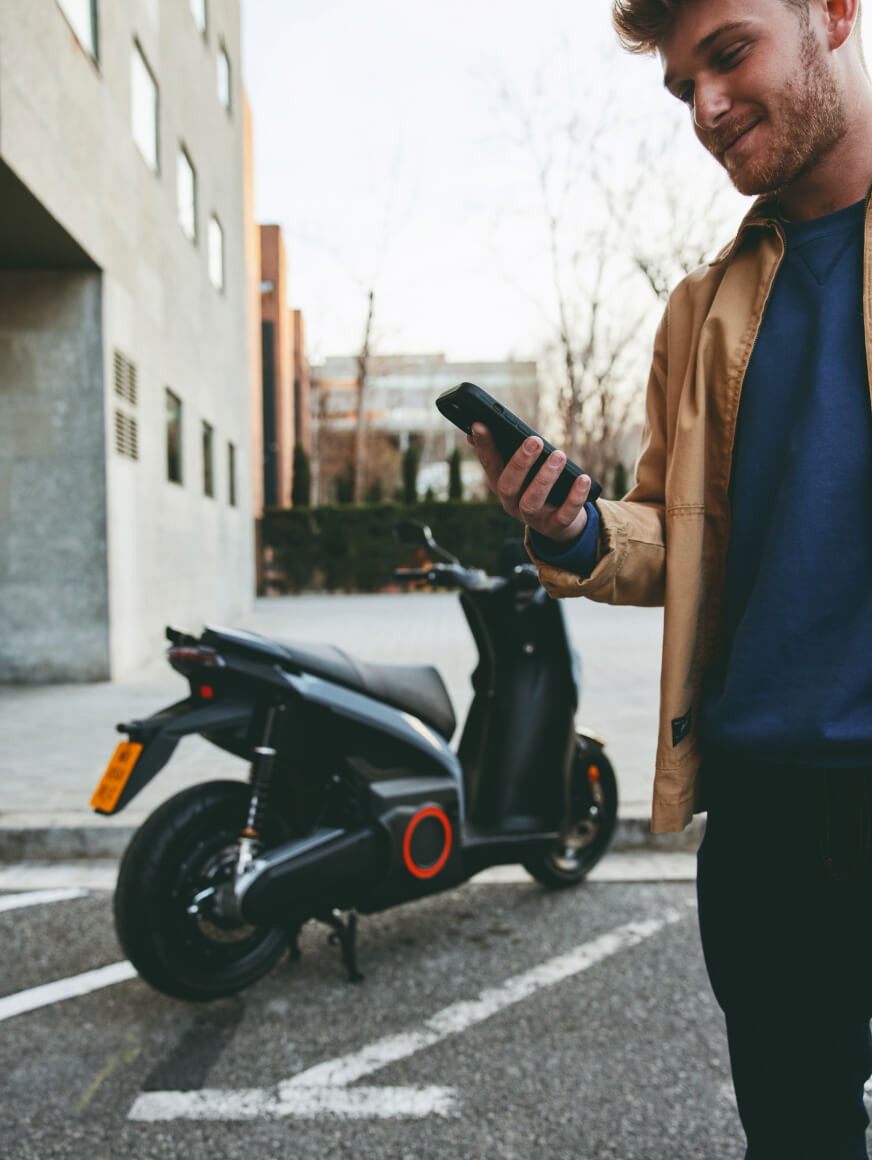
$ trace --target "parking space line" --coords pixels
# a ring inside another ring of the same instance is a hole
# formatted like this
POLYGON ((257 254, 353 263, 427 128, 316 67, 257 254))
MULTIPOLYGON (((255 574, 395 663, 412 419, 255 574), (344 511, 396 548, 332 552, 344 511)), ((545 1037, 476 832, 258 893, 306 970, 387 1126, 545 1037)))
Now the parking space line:
POLYGON ((0 896, 0 912, 77 898, 85 896, 90 892, 84 889, 71 887, 24 892, 0 896))
POLYGON ((92 992, 101 988, 136 977, 135 967, 128 961, 121 961, 77 975, 45 984, 0 998, 0 1022, 19 1014, 92 992))
POLYGON ((340 1095, 349 1084, 470 1028, 543 989, 577 975, 621 951, 634 947, 688 915, 692 900, 684 908, 667 910, 660 918, 626 923, 478 994, 474 999, 456 1001, 434 1014, 417 1028, 382 1038, 360 1050, 311 1067, 272 1088, 258 1089, 142 1092, 127 1115, 133 1120, 162 1121, 182 1118, 202 1120, 229 1120, 287 1116, 309 1118, 321 1114, 342 1118, 385 1115, 378 1107, 394 1106, 393 1116, 450 1115, 455 1109, 454 1093, 451 1088, 352 1089, 340 1095), (426 1093, 430 1096, 429 1112, 426 1098, 417 1102, 412 1098, 426 1093), (384 1098, 373 1098, 382 1090, 384 1098))

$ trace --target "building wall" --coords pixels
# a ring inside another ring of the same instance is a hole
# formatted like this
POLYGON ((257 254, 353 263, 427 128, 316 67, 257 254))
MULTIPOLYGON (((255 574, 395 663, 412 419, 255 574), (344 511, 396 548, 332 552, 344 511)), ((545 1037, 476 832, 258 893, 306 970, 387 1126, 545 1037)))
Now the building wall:
POLYGON ((105 517, 106 474, 103 453, 104 412, 101 324, 101 278, 97 272, 36 273, 0 274, 0 593, 0 679, 52 681, 67 678, 72 655, 81 678, 99 680, 109 676, 107 544, 105 517))
POLYGON ((305 351, 305 324, 302 310, 295 308, 292 312, 294 343, 294 393, 296 428, 295 441, 302 444, 307 453, 311 456, 312 450, 311 417, 311 374, 310 367, 305 351))
MULTIPOLYGON (((271 447, 267 447, 265 453, 272 456, 277 483, 276 503, 281 507, 291 507, 293 443, 294 435, 293 359, 293 333, 288 305, 287 266, 286 252, 280 228, 276 225, 261 225, 261 318, 271 328, 264 331, 264 342, 271 346, 271 359, 265 351, 264 371, 273 375, 272 393, 273 403, 271 419, 274 437, 271 447)), ((267 401, 269 392, 265 389, 264 396, 267 401)))
POLYGON ((251 443, 251 481, 253 514, 256 521, 262 515, 264 503, 263 472, 263 402, 261 340, 260 231, 254 215, 254 139, 252 115, 247 96, 243 88, 244 136, 244 202, 249 370, 251 443))
MULTIPOLYGON (((0 158, 102 272, 102 365, 93 378, 102 391, 101 464, 106 486, 79 495, 97 555, 102 545, 95 529, 105 527, 104 568, 108 581, 109 672, 120 676, 159 656, 167 622, 197 630, 206 620, 234 620, 250 606, 254 587, 249 363, 244 235, 243 114, 238 0, 210 0, 208 35, 204 40, 182 0, 99 0, 99 64, 82 51, 55 0, 31 0, 25 5, 0 5, 0 158), (151 171, 136 148, 131 131, 131 56, 134 40, 140 44, 159 87, 159 174, 151 171), (196 170, 198 239, 191 243, 179 226, 176 189, 178 146, 188 150, 196 170), (183 399, 183 483, 168 482, 166 469, 165 388, 183 399), (224 230, 224 289, 215 289, 208 276, 207 222, 215 212, 224 230), (137 403, 117 399, 112 382, 116 351, 137 368, 137 403), (204 496, 201 427, 204 420, 214 427, 215 498, 204 496), (115 450, 115 411, 123 411, 138 429, 138 459, 115 450), (221 42, 231 61, 231 108, 229 114, 217 97, 216 57, 221 42), (236 445, 236 505, 229 504, 228 441, 236 445)), ((92 677, 93 669, 71 645, 62 675, 70 679, 92 677)), ((44 465, 60 490, 65 489, 67 464, 56 458, 44 465)), ((51 348, 57 337, 47 331, 44 345, 51 348)))

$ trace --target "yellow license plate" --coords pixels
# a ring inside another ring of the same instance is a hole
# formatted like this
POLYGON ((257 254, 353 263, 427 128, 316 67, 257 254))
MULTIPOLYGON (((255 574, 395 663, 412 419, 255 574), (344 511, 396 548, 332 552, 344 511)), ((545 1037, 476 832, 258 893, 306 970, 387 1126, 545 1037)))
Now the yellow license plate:
POLYGON ((91 807, 102 812, 110 813, 115 807, 143 749, 142 743, 123 742, 118 745, 90 801, 91 807))

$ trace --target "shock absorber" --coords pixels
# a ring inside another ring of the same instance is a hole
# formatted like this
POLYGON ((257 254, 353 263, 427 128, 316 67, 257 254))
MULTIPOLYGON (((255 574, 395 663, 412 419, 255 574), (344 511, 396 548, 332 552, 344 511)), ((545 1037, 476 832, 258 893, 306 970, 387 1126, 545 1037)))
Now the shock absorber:
POLYGON ((284 712, 285 705, 273 705, 267 711, 262 744, 256 747, 250 769, 251 796, 245 825, 239 837, 236 875, 241 876, 253 860, 265 816, 276 753, 272 743, 277 716, 284 712))

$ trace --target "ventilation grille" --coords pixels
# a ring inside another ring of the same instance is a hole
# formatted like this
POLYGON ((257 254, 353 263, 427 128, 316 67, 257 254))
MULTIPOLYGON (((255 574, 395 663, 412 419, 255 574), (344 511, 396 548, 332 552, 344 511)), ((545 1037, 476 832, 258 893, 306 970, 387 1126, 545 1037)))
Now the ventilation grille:
POLYGON ((138 460, 138 427, 136 418, 116 408, 114 415, 114 425, 115 447, 117 453, 133 460, 138 460))
POLYGON ((116 396, 136 407, 138 400, 137 377, 136 366, 117 350, 114 353, 114 387, 116 396))

